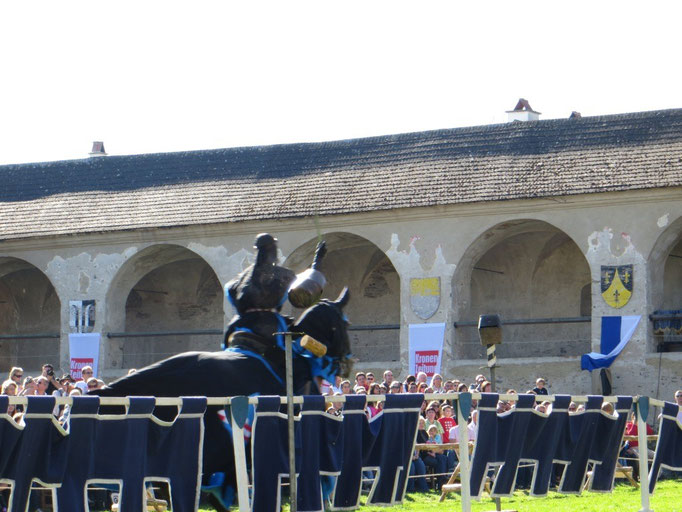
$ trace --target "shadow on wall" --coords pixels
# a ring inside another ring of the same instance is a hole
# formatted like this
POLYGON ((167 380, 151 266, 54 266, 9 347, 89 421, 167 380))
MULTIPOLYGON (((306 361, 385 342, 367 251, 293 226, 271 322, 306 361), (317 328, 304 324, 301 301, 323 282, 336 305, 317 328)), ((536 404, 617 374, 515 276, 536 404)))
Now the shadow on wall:
MULTIPOLYGON (((475 321, 480 314, 499 313, 503 322, 515 319, 553 319, 591 315, 591 280, 589 266, 582 252, 570 237, 550 224, 531 220, 512 222, 498 225, 481 236, 466 253, 459 276, 460 295, 469 301, 461 300, 459 315, 461 321, 475 321)), ((591 327, 588 321, 579 323, 531 323, 520 325, 504 325, 503 330, 504 343, 498 349, 498 357, 527 357, 576 356, 589 351, 591 346, 591 327)), ((463 326, 456 329, 456 356, 465 359, 484 358, 485 352, 478 339, 476 328, 463 326)))
POLYGON ((0 372, 7 372, 13 366, 19 366, 28 371, 39 370, 44 363, 59 364, 59 334, 61 330, 60 309, 60 301, 50 280, 38 269, 25 261, 13 258, 0 258, 0 334, 12 338, 8 339, 0 339, 0 372), (21 337, 35 334, 50 335, 54 337, 46 338, 21 337))

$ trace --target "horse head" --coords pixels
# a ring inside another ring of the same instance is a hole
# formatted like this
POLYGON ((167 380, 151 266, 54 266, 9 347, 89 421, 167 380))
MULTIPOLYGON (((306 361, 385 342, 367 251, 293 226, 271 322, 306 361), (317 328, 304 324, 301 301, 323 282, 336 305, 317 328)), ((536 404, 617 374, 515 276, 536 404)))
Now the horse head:
POLYGON ((348 331, 348 321, 343 311, 351 296, 346 286, 336 300, 322 299, 316 304, 305 310, 290 329, 295 332, 301 332, 307 334, 327 347, 327 355, 334 360, 338 368, 338 373, 345 377, 350 373, 351 368, 349 356, 351 352, 348 331))

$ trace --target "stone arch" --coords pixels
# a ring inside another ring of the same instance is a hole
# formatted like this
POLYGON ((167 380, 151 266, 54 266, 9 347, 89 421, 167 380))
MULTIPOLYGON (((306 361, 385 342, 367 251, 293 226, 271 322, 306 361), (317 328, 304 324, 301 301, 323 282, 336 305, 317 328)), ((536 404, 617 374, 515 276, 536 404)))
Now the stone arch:
MULTIPOLYGON (((325 233, 322 238, 326 241, 328 252, 322 264, 322 271, 325 275, 328 284, 324 292, 324 297, 337 297, 344 286, 348 286, 351 293, 350 303, 345 310, 351 324, 351 341, 353 353, 361 362, 390 361, 400 361, 399 325, 400 321, 400 278, 393 264, 386 254, 372 242, 361 236, 346 232, 325 233), (371 329, 371 325, 379 328, 371 329)), ((285 265, 298 273, 310 265, 317 242, 316 238, 308 241, 293 251, 285 261, 285 265)))
MULTIPOLYGON (((668 226, 656 241, 649 256, 648 264, 650 287, 650 302, 652 311, 682 311, 682 216, 668 226)), ((682 335, 679 331, 679 322, 662 321, 664 322, 654 322, 654 334, 664 337, 653 341, 660 342, 665 340, 682 341, 682 335)))
POLYGON ((19 366, 28 371, 39 370, 43 364, 49 362, 58 367, 60 359, 59 355, 60 345, 59 335, 61 331, 60 314, 60 299, 50 279, 40 270, 32 264, 22 259, 11 257, 0 257, 0 334, 19 338, 0 339, 0 372, 6 372, 13 366, 19 366), (36 335, 36 334, 57 336, 42 338, 21 338, 20 335, 36 335))
MULTIPOLYGON (((467 248, 454 276, 454 285, 457 317, 460 322, 477 320, 480 314, 498 313, 502 320, 579 317, 592 305, 585 296, 585 291, 590 289, 591 277, 589 265, 583 253, 573 239, 561 229, 544 221, 529 219, 518 219, 497 224, 485 231, 467 248)), ((506 325, 503 329, 503 345, 497 350, 500 357, 575 356, 590 351, 590 323, 577 323, 506 325)), ((455 356, 466 359, 482 358, 484 354, 475 327, 458 327, 456 331, 455 356)))
POLYGON ((197 253, 179 245, 159 244, 143 249, 130 258, 119 270, 112 282, 107 295, 107 324, 110 332, 129 333, 156 332, 160 333, 179 332, 183 334, 144 337, 130 336, 110 339, 109 367, 136 368, 187 350, 219 350, 222 339, 221 335, 188 334, 189 331, 222 330, 224 322, 222 286, 213 268, 197 253))

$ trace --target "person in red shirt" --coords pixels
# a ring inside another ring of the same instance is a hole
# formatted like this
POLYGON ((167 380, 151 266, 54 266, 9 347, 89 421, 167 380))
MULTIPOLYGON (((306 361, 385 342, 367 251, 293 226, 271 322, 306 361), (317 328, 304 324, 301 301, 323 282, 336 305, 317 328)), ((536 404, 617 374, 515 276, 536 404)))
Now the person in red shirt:
MULTIPOLYGON (((441 407, 441 416, 438 420, 442 426, 444 432, 442 436, 443 443, 456 442, 453 438, 451 441, 449 434, 451 429, 457 426, 457 423, 454 417, 454 409, 449 403, 445 402, 441 407)), ((454 450, 446 450, 445 455, 447 459, 447 464, 448 472, 452 472, 454 469, 457 462, 456 454, 454 450)))
MULTIPOLYGON (((639 462, 638 464, 639 450, 638 441, 634 440, 632 441, 627 441, 621 451, 620 456, 626 458, 626 464, 633 467, 633 476, 638 479, 639 473, 639 462)), ((638 436, 638 429, 635 412, 631 412, 630 420, 626 423, 625 434, 627 436, 638 436)), ((646 424, 647 435, 653 435, 654 431, 650 425, 646 424)), ((654 454, 652 450, 648 450, 648 455, 649 459, 653 458, 654 454)))
MULTIPOLYGON (((625 433, 626 436, 638 436, 638 428, 635 413, 633 412, 630 419, 626 424, 625 433)), ((638 445, 638 441, 628 441, 629 447, 637 458, 639 452, 638 445)), ((652 427, 646 422, 646 427, 647 435, 654 435, 654 431, 652 427)), ((653 457, 653 452, 650 456, 653 457)))
POLYGON ((451 405, 446 403, 441 407, 441 411, 442 415, 438 420, 441 424, 443 428, 443 443, 450 443, 449 436, 449 432, 451 428, 457 425, 456 421, 453 416, 455 414, 451 405))

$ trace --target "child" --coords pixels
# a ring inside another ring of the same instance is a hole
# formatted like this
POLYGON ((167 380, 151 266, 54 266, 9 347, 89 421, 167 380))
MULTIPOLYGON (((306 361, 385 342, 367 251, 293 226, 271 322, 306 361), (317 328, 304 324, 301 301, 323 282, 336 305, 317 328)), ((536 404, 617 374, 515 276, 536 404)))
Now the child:
POLYGON ((443 443, 441 434, 439 434, 438 429, 436 425, 430 425, 427 429, 427 433, 429 437, 426 442, 430 444, 441 444, 443 443))
POLYGON ((453 416, 454 412, 452 406, 446 403, 441 408, 442 416, 438 420, 441 425, 443 429, 443 442, 446 443, 452 442, 449 439, 449 435, 450 429, 456 426, 457 424, 453 416))
MULTIPOLYGON (((449 434, 451 430, 457 428, 457 424, 453 416, 454 412, 453 408, 450 404, 446 403, 441 408, 442 415, 438 420, 443 429, 443 442, 446 443, 455 442, 455 440, 450 438, 449 434)), ((449 473, 454 470, 457 460, 456 454, 454 450, 446 450, 444 454, 445 454, 447 461, 447 466, 449 473)))
MULTIPOLYGON (((436 482, 436 490, 439 490, 447 480, 447 459, 445 455, 437 450, 430 450, 422 452, 422 459, 426 467, 431 467, 438 476, 436 482)), ((442 444, 442 437, 438 432, 438 428, 434 423, 426 429, 429 437, 426 443, 431 444, 442 444)))

